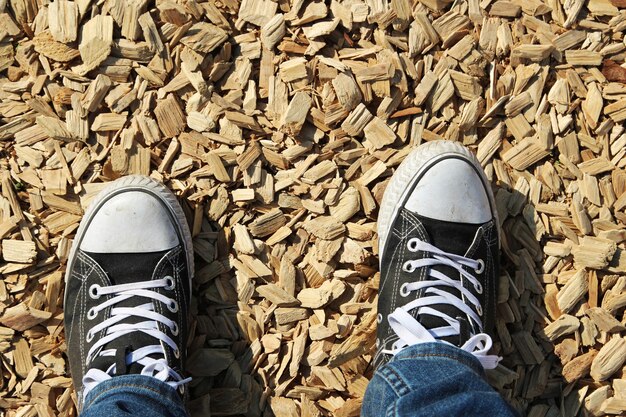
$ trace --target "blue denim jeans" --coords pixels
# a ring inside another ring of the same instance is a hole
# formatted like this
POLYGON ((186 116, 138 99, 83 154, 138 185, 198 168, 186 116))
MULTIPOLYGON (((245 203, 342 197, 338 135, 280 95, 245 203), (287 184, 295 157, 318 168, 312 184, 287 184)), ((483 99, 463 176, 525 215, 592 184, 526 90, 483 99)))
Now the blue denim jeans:
POLYGON ((155 378, 139 375, 126 375, 113 378, 100 383, 92 390, 88 394, 85 400, 81 417, 127 417, 131 416, 142 417, 184 417, 188 415, 183 402, 177 391, 165 383, 155 378))
MULTIPOLYGON (((485 382, 482 367, 474 356, 455 347, 440 343, 427 343, 406 348, 399 353, 388 363, 377 370, 367 389, 362 408, 362 417, 392 417, 461 416, 465 417, 480 416, 512 417, 517 415, 502 397, 485 382)), ((87 395, 81 417, 184 417, 188 415, 182 400, 175 390, 168 385, 154 378, 137 375, 127 375, 113 378, 101 383, 87 395)))
POLYGON ((365 417, 411 417, 444 416, 448 417, 459 416, 467 417, 482 416, 512 417, 517 415, 505 400, 485 381, 483 368, 475 357, 469 353, 450 345, 442 343, 425 343, 405 348, 393 357, 391 361, 379 368, 368 385, 363 402, 361 415, 365 417))

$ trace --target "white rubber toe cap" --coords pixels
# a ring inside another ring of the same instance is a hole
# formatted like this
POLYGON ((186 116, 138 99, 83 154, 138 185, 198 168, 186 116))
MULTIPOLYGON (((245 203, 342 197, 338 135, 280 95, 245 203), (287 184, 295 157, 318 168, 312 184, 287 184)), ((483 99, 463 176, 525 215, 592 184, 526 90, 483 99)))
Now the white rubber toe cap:
POLYGON ((79 248, 85 252, 104 253, 138 253, 164 251, 175 247, 180 243, 171 217, 161 201, 156 197, 148 193, 139 191, 126 191, 112 196, 97 209, 86 230, 79 248))
POLYGON ((424 173, 408 199, 405 208, 418 214, 429 218, 451 222, 481 224, 490 221, 492 217, 488 194, 479 175, 470 163, 463 159, 449 158, 438 162, 424 173))

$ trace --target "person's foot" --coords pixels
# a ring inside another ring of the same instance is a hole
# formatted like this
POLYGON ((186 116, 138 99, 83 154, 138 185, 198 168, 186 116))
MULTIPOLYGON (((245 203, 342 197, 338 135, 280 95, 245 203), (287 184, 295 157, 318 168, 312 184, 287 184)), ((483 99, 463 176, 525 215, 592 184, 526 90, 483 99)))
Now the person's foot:
POLYGON ((157 378, 184 393, 184 384, 189 381, 181 376, 184 365, 187 331, 187 315, 194 264, 190 232, 183 212, 174 195, 163 185, 147 177, 129 176, 115 181, 95 198, 83 218, 76 234, 67 266, 64 311, 67 352, 80 408, 88 392, 101 382, 120 375, 139 374, 157 378))
POLYGON ((378 222, 380 265, 380 284, 378 306, 377 352, 373 364, 378 368, 405 347, 428 342, 442 342, 454 345, 471 353, 479 359, 484 368, 494 368, 500 358, 487 355, 492 343, 489 334, 494 322, 499 261, 499 238, 494 197, 480 165, 470 151, 458 143, 449 141, 435 141, 420 146, 411 152, 397 169, 387 187, 382 200, 378 222))

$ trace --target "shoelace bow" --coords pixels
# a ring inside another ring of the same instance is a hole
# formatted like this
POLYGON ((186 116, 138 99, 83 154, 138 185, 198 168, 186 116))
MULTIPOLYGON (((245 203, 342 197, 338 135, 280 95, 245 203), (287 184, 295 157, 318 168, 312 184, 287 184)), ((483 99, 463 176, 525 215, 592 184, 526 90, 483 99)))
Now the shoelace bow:
MULTIPOLYGON (((424 296, 398 308, 388 316, 389 324, 399 338, 393 345, 391 349, 382 350, 383 353, 394 355, 404 347, 427 342, 440 342, 449 343, 440 338, 460 335, 460 324, 458 320, 429 306, 443 303, 453 306, 471 318, 481 332, 470 337, 460 348, 474 355, 480 362, 484 369, 495 369, 502 358, 487 354, 492 346, 492 340, 490 336, 482 332, 482 307, 477 297, 458 280, 454 280, 433 268, 429 268, 428 276, 433 279, 403 284, 400 289, 401 295, 406 297, 413 291, 425 289, 424 296), (409 312, 417 308, 418 315, 430 315, 443 319, 449 325, 435 328, 428 329, 418 322, 409 312), (474 308, 452 293, 436 287, 447 287, 456 289, 474 308)), ((406 262, 403 266, 404 271, 411 273, 422 267, 431 267, 437 265, 445 265, 455 269, 474 286, 475 291, 480 294, 483 290, 482 286, 475 276, 463 269, 464 265, 480 273, 484 268, 484 262, 445 252, 417 238, 412 238, 407 243, 408 249, 412 252, 424 251, 430 253, 431 257, 406 262)))
MULTIPOLYGON (((150 289, 163 288, 173 291, 175 283, 172 277, 167 276, 163 279, 109 286, 92 285, 89 290, 91 298, 96 299, 103 295, 113 295, 113 297, 92 308, 88 312, 88 319, 93 320, 100 311, 124 301, 132 297, 142 297, 155 300, 144 304, 133 307, 113 307, 109 317, 99 324, 91 327, 87 333, 87 342, 91 342, 97 333, 106 329, 105 336, 100 339, 92 346, 87 355, 86 362, 88 366, 97 357, 117 357, 117 349, 100 350, 107 344, 119 338, 134 332, 142 332, 155 338, 168 345, 177 357, 181 354, 176 343, 165 333, 158 328, 158 323, 165 325, 174 336, 178 335, 179 329, 176 322, 155 311, 153 302, 162 302, 172 312, 178 312, 178 304, 175 300, 150 289), (130 317, 140 317, 148 320, 137 323, 122 323, 130 317)), ((191 378, 185 379, 170 367, 165 359, 165 352, 163 347, 159 344, 146 346, 126 354, 125 360, 127 366, 136 363, 142 365, 141 375, 154 377, 166 383, 175 389, 189 382, 191 378), (160 358, 154 358, 149 355, 160 355, 160 358)), ((104 371, 96 368, 90 368, 83 378, 84 396, 99 383, 109 379, 116 375, 116 366, 115 362, 104 371)))

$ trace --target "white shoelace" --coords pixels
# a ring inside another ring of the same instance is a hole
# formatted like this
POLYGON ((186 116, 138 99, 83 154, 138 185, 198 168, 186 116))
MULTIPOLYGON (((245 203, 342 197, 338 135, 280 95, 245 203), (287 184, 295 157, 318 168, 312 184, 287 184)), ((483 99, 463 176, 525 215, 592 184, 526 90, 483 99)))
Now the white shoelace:
MULTIPOLYGON (((480 362, 484 369, 495 369, 502 358, 487 354, 492 346, 492 340, 490 336, 482 332, 482 307, 477 297, 458 280, 454 280, 439 271, 429 268, 428 276, 433 279, 403 284, 400 289, 401 296, 406 297, 413 291, 425 289, 424 296, 398 308, 388 316, 389 323, 399 339, 392 344, 392 349, 381 350, 385 353, 394 355, 405 347, 427 342, 447 342, 438 339, 443 337, 456 336, 460 335, 460 324, 458 320, 429 306, 443 303, 453 306, 468 316, 480 330, 479 334, 474 335, 465 343, 460 348, 474 355, 480 362), (443 319, 449 325, 431 329, 427 329, 414 318, 410 311, 416 308, 419 315, 430 315, 443 319), (436 287, 450 287, 458 290, 463 298, 474 307, 473 309, 460 298, 449 292, 436 287)), ((477 293, 481 294, 483 290, 481 283, 471 274, 462 268, 465 266, 471 268, 480 274, 484 268, 484 260, 475 260, 443 251, 417 238, 412 238, 407 243, 408 249, 412 252, 422 251, 430 253, 431 257, 404 262, 403 269, 410 273, 421 267, 431 267, 435 265, 445 265, 455 269, 474 286, 477 293)))
MULTIPOLYGON (((150 289, 163 288, 173 291, 175 283, 172 277, 167 276, 163 279, 109 286, 92 285, 89 290, 90 297, 96 299, 103 295, 113 295, 113 297, 88 310, 87 319, 92 320, 103 310, 135 296, 143 297, 155 300, 135 307, 113 307, 109 318, 89 329, 86 336, 87 342, 91 342, 97 333, 106 329, 105 336, 100 339, 92 346, 87 355, 86 363, 90 364, 95 357, 116 357, 116 349, 101 350, 102 347, 114 340, 134 332, 142 332, 155 338, 166 344, 173 350, 176 357, 180 356, 180 351, 176 343, 166 334, 158 328, 158 322, 169 328, 173 336, 178 335, 179 329, 176 322, 155 311, 154 302, 160 302, 166 305, 169 310, 174 313, 178 311, 178 303, 174 300, 150 289), (148 319, 145 321, 131 324, 119 323, 133 316, 148 319)), ((159 379, 176 389, 180 386, 189 382, 191 378, 184 379, 170 367, 165 359, 165 351, 162 344, 146 346, 126 354, 126 365, 137 363, 143 366, 141 374, 159 379), (149 356, 156 354, 163 357, 156 359, 149 356)), ((83 398, 99 383, 112 378, 116 373, 116 366, 114 362, 106 371, 94 368, 89 369, 83 378, 84 391, 83 398)))

